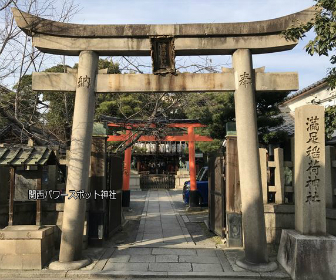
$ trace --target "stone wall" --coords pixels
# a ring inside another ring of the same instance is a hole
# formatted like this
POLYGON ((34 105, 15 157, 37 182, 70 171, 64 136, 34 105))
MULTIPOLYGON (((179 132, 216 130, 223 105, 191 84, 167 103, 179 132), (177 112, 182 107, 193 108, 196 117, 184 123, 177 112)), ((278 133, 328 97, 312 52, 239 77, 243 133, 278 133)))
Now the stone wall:
MULTIPOLYGON (((64 203, 60 202, 61 203, 51 203, 45 202, 47 203, 42 203, 42 225, 56 225, 54 232, 54 238, 55 248, 59 248, 61 239, 62 227, 64 208, 64 203)), ((88 214, 90 207, 89 203, 88 205, 87 203, 86 215, 84 227, 83 245, 83 249, 87 248, 88 244, 88 214)))
MULTIPOLYGON (((269 244, 276 247, 280 244, 281 233, 282 229, 295 229, 295 205, 287 205, 266 204, 264 207, 265 219, 267 242, 269 244)), ((336 236, 336 209, 326 208, 327 224, 327 233, 336 236)))

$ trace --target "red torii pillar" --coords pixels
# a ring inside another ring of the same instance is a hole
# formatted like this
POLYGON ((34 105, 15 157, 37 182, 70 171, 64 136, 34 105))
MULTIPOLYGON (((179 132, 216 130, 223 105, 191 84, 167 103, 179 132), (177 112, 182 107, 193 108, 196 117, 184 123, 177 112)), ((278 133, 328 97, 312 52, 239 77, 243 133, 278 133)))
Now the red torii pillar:
MULTIPOLYGON (((131 159, 132 147, 130 146, 125 150, 124 159, 123 177, 122 196, 122 207, 129 207, 130 205, 130 177, 131 163, 131 159)), ((126 145, 130 144, 132 140, 131 138, 132 134, 131 127, 127 127, 128 130, 126 134, 127 139, 126 141, 126 145)))
POLYGON ((188 127, 188 135, 189 141, 188 145, 189 153, 189 162, 190 182, 189 207, 195 207, 199 206, 199 200, 197 191, 196 176, 195 152, 195 140, 194 127, 188 127))

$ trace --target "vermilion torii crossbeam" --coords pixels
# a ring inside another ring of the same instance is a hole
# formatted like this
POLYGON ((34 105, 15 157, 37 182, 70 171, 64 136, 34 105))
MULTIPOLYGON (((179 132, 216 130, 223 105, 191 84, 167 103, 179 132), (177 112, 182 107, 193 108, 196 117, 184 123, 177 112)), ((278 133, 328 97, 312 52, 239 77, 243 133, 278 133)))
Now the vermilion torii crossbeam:
MULTIPOLYGON (((181 135, 167 136, 160 138, 150 135, 144 135, 140 137, 137 141, 141 142, 154 141, 187 141, 189 142, 188 150, 189 148, 189 160, 190 182, 190 187, 191 191, 197 191, 196 180, 196 175, 195 152, 195 142, 200 141, 209 142, 214 140, 211 137, 194 134, 194 128, 199 127, 207 127, 199 123, 171 123, 166 126, 168 127, 183 128, 188 128, 188 134, 181 135)), ((125 141, 127 145, 131 143, 132 139, 138 138, 136 134, 132 135, 131 131, 132 128, 143 127, 147 124, 139 123, 121 123, 109 123, 108 126, 115 127, 124 127, 128 130, 125 134, 119 135, 109 135, 107 141, 125 141)), ((123 192, 129 192, 130 173, 131 165, 131 152, 132 148, 130 147, 125 150, 124 160, 123 187, 123 192)), ((154 123, 149 125, 151 128, 156 126, 154 123)), ((123 202, 128 206, 129 201, 123 202)))

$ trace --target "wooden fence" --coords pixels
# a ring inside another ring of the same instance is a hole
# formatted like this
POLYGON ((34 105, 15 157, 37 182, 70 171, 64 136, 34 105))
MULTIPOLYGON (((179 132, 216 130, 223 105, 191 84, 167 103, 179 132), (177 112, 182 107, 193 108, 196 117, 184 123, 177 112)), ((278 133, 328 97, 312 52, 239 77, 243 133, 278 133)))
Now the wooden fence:
MULTIPOLYGON (((267 151, 264 147, 259 149, 262 182, 263 198, 264 203, 287 204, 294 204, 294 194, 295 188, 294 184, 295 180, 294 175, 294 162, 290 161, 284 161, 284 153, 282 148, 276 148, 274 151, 274 160, 268 160, 267 151)), ((335 148, 330 146, 326 146, 325 155, 326 153, 325 176, 326 198, 326 208, 336 208, 336 161, 335 148)))

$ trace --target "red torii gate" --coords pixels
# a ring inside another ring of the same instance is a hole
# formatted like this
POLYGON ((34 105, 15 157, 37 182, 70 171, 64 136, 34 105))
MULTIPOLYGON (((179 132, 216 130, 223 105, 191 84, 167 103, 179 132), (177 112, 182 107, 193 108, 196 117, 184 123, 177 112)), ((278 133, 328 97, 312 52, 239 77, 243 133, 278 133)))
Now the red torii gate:
MULTIPOLYGON (((190 185, 189 206, 193 207, 198 206, 198 200, 196 182, 196 175, 195 152, 195 141, 213 141, 213 139, 207 136, 198 135, 194 133, 194 128, 201 127, 207 127, 197 122, 192 122, 190 123, 171 123, 167 124, 167 127, 176 128, 187 128, 188 132, 187 134, 172 136, 166 136, 162 138, 158 138, 154 136, 150 135, 145 135, 141 136, 137 141, 141 142, 168 141, 166 142, 177 141, 188 141, 189 157, 190 185)), ((130 179, 131 159, 131 155, 132 147, 130 147, 125 150, 124 162, 123 183, 122 191, 123 193, 123 206, 128 207, 130 203, 130 194, 129 185, 130 179)), ((107 141, 126 141, 126 145, 131 143, 132 139, 136 138, 138 136, 132 134, 132 129, 138 127, 143 127, 146 125, 142 123, 118 123, 112 122, 107 125, 113 127, 124 127, 128 130, 125 134, 119 135, 109 135, 107 141)), ((151 124, 150 127, 155 127, 155 124, 151 124)))

